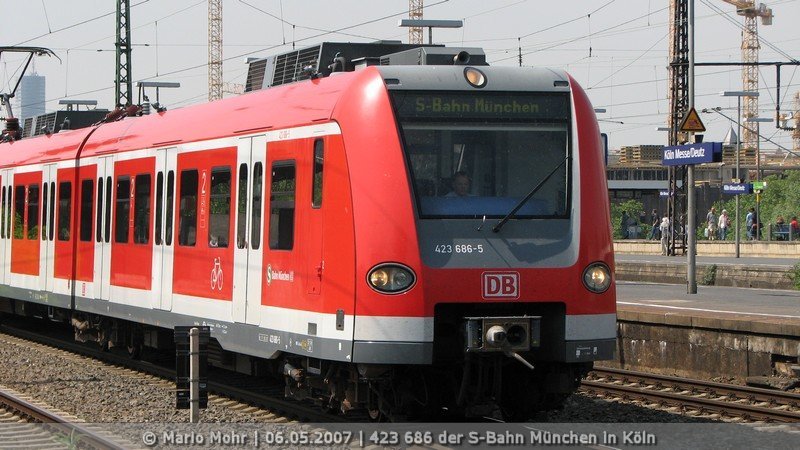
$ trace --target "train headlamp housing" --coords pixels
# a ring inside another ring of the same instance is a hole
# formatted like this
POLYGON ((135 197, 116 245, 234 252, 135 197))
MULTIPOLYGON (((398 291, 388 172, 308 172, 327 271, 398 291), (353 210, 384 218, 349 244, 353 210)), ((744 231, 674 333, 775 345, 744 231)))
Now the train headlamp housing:
POLYGON ((611 276, 610 271, 607 265, 601 262, 596 262, 587 266, 583 273, 582 279, 585 287, 591 292, 600 294, 608 290, 611 284, 611 276))
POLYGON ((464 74, 465 78, 470 85, 477 88, 481 88, 485 86, 487 82, 487 78, 483 72, 475 68, 471 67, 464 68, 464 74))
POLYGON ((416 279, 414 272, 409 267, 395 263, 385 263, 373 267, 369 272, 367 278, 368 285, 373 289, 381 293, 388 294, 399 294, 407 291, 414 286, 416 279))

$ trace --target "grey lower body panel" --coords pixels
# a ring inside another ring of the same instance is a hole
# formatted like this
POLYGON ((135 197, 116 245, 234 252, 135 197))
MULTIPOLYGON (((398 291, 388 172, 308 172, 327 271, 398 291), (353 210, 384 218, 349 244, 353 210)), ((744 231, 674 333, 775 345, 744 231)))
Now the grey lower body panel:
POLYGON ((600 360, 609 360, 614 358, 616 343, 616 339, 603 339, 599 340, 565 341, 565 354, 564 352, 565 361, 570 363, 577 362, 586 362, 600 360))
POLYGON ((28 289, 19 288, 6 285, 0 285, 0 297, 4 297, 12 299, 25 301, 54 307, 70 309, 72 307, 71 302, 71 298, 69 295, 59 294, 43 291, 35 291, 28 289))
POLYGON ((353 362, 371 364, 407 364, 418 365, 431 364, 433 359, 433 342, 386 342, 364 341, 355 341, 353 344, 353 362))
POLYGON ((351 362, 352 341, 328 338, 269 329, 253 325, 213 320, 154 309, 147 309, 100 300, 76 297, 75 310, 131 321, 163 328, 173 328, 177 326, 210 326, 211 337, 217 339, 224 350, 270 359, 277 358, 282 352, 322 359, 346 362, 351 362))

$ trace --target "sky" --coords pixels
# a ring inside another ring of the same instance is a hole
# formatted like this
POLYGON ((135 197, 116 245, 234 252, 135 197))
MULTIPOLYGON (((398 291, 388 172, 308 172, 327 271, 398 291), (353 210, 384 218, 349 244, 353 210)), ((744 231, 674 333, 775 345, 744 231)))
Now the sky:
MULTIPOLYGON (((641 144, 666 144, 666 134, 656 128, 665 126, 668 109, 668 0, 580 0, 547 2, 540 0, 425 0, 424 19, 462 19, 462 29, 434 29, 434 43, 484 48, 490 65, 519 65, 518 54, 521 46, 523 65, 566 69, 587 91, 594 106, 607 111, 598 115, 602 131, 608 133, 611 148, 641 144)), ((408 17, 408 0, 223 0, 223 77, 225 83, 244 84, 247 70, 245 58, 266 56, 327 41, 369 42, 380 39, 408 40, 408 30, 398 27, 399 19, 408 17)), ((42 57, 35 60, 35 72, 47 78, 47 111, 57 110, 59 99, 95 99, 106 109, 114 105, 115 51, 115 1, 104 0, 0 0, 0 8, 9 12, 0 29, 0 45, 42 46, 52 49, 60 59, 42 57)), ((208 101, 207 0, 131 0, 132 80, 181 82, 181 88, 161 90, 161 102, 171 109, 208 101)), ((735 14, 735 8, 721 0, 695 0, 697 62, 740 62, 741 18, 735 14)), ((787 55, 800 60, 800 0, 777 0, 766 3, 774 11, 772 26, 759 25, 761 61, 788 61, 787 55)), ((736 99, 719 97, 722 90, 742 90, 740 67, 697 67, 696 72, 696 109, 721 107, 724 114, 736 117, 736 99)), ((775 67, 763 66, 759 78, 759 116, 774 117, 776 98, 775 67)), ((781 112, 795 108, 794 97, 800 89, 800 71, 797 66, 785 66, 781 73, 781 112)), ((9 92, 21 69, 20 55, 4 53, 0 62, 0 92, 9 92)), ((719 114, 700 114, 707 128, 706 141, 721 141, 732 123, 719 114)), ((775 124, 762 124, 762 134, 777 143, 763 143, 761 148, 792 147, 791 132, 776 130, 775 124)))

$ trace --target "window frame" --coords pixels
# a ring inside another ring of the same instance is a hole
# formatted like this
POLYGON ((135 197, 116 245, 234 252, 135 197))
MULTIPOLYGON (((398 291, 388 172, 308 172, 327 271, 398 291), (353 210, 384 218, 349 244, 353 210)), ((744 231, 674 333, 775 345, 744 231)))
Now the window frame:
POLYGON ((175 170, 170 170, 167 175, 166 203, 165 220, 165 237, 164 241, 167 246, 171 246, 173 240, 174 208, 175 186, 175 170))
POLYGON ((79 222, 79 241, 84 242, 92 242, 92 227, 94 220, 93 214, 94 196, 94 181, 91 177, 86 179, 81 180, 81 190, 79 222), (88 194, 87 191, 87 181, 88 183, 88 194))
POLYGON ((261 246, 262 234, 261 230, 263 221, 263 212, 264 172, 263 168, 264 164, 258 160, 253 166, 253 177, 251 203, 251 222, 250 245, 251 249, 255 250, 259 250, 261 246))
POLYGON ((182 247, 195 247, 197 242, 198 226, 198 217, 199 209, 198 205, 200 192, 200 170, 195 167, 190 169, 185 169, 180 171, 179 196, 179 201, 178 224, 179 232, 178 245, 182 247), (188 175, 193 173, 195 178, 193 186, 194 190, 192 195, 185 195, 185 191, 184 184, 188 175), (184 199, 194 196, 193 209, 190 209, 188 199, 184 204, 184 199), (189 241, 190 233, 192 228, 194 228, 194 240, 189 241), (187 214, 193 210, 193 215, 187 214), (183 231, 184 226, 186 230, 185 235, 183 231))
POLYGON ((149 244, 150 221, 152 210, 151 206, 152 194, 152 175, 149 173, 140 173, 133 176, 133 203, 132 207, 133 217, 133 244, 149 244), (140 195, 146 186, 146 196, 140 195), (144 218, 139 217, 140 213, 144 213, 144 218), (144 200, 144 205, 139 204, 142 199, 144 200), (144 227, 143 234, 141 229, 142 225, 144 227), (139 182, 146 179, 146 182, 139 182), (144 209, 139 209, 142 205, 144 209))
POLYGON ((297 165, 295 159, 285 160, 273 161, 271 166, 270 187, 269 196, 270 200, 269 243, 270 250, 278 250, 291 251, 294 247, 296 206, 297 196, 297 165), (293 181, 291 191, 275 191, 275 173, 276 169, 281 170, 291 168, 293 177, 284 179, 293 181), (283 219, 283 211, 291 210, 291 218, 290 235, 284 236, 280 233, 289 231, 283 219), (291 199, 285 199, 275 200, 276 192, 281 196, 291 195, 291 199), (284 203, 292 205, 290 207, 284 206, 284 203), (275 212, 277 212, 277 220, 275 220, 275 212))
POLYGON ((12 217, 14 221, 14 225, 12 229, 13 239, 23 240, 26 235, 25 223, 26 213, 26 201, 25 197, 27 190, 25 185, 19 184, 21 185, 14 185, 14 211, 12 217), (18 213, 20 219, 19 230, 17 227, 17 217, 18 213), (21 200, 21 209, 19 204, 21 200), (21 196, 19 195, 21 190, 21 196))
POLYGON ((95 227, 95 243, 102 243, 103 233, 102 221, 103 219, 104 193, 104 177, 100 176, 97 181, 97 207, 95 217, 96 222, 95 227))
POLYGON ((164 175, 163 171, 158 171, 156 177, 155 223, 154 230, 154 241, 155 245, 163 245, 162 233, 163 229, 162 223, 163 217, 163 209, 164 183, 164 175))
POLYGON ((57 238, 60 241, 70 242, 72 235, 71 231, 72 220, 72 181, 60 181, 58 187, 58 219, 57 224, 59 231, 57 238), (61 231, 65 229, 66 230, 66 237, 63 237, 61 231), (63 223, 62 223, 66 218, 66 228, 64 228, 63 223), (66 186, 66 198, 63 196, 66 186), (62 204, 65 199, 66 203, 62 204), (64 209, 64 205, 66 205, 66 209, 64 209))
POLYGON ((131 198, 131 190, 132 184, 130 175, 120 175, 116 177, 114 202, 115 200, 114 229, 114 244, 125 244, 129 243, 130 239, 131 198), (120 189, 121 183, 127 183, 127 191, 122 199, 120 196, 120 189), (127 204, 127 210, 121 208, 121 204, 127 204), (124 240, 120 239, 123 237, 120 233, 124 232, 124 240), (124 217, 124 222, 119 219, 124 217))
POLYGON ((321 208, 323 199, 324 165, 324 140, 320 138, 315 140, 314 143, 312 157, 312 177, 311 196, 312 198, 311 205, 313 209, 317 209, 321 208))

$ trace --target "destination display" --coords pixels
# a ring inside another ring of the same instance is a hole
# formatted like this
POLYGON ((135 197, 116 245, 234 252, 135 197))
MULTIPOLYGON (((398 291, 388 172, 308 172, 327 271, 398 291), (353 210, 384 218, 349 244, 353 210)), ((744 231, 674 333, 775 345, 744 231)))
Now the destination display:
POLYGON ((662 165, 671 166, 717 162, 721 162, 722 152, 722 143, 716 142, 710 142, 706 143, 702 143, 686 145, 664 147, 663 152, 662 165))
POLYGON ((566 94, 526 94, 516 93, 512 94, 488 92, 450 93, 403 91, 393 91, 392 96, 397 114, 402 119, 438 118, 479 119, 534 119, 567 120, 569 116, 568 98, 566 94))
POLYGON ((753 185, 749 183, 727 183, 723 185, 723 193, 726 194, 732 195, 749 194, 753 192, 753 185))

